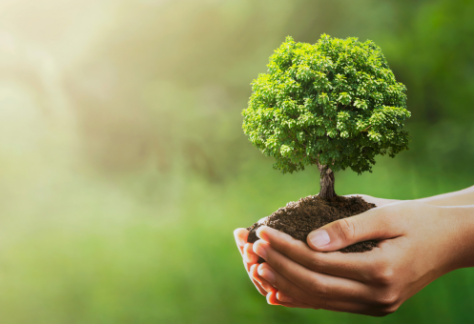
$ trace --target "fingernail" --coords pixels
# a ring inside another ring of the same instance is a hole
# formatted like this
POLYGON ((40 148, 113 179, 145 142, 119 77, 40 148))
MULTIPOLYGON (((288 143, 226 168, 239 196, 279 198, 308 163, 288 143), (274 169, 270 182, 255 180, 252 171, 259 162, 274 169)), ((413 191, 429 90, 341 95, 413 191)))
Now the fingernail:
POLYGON ((243 248, 243 258, 245 262, 250 263, 254 263, 257 261, 254 259, 258 259, 257 255, 254 253, 253 248, 253 244, 251 243, 246 243, 243 248))
POLYGON ((247 243, 240 237, 236 236, 235 238, 238 246, 243 246, 247 243))
POLYGON ((273 230, 272 228, 265 226, 261 226, 261 227, 257 229, 256 233, 257 237, 265 241, 268 241, 268 234, 272 232, 273 230))
POLYGON ((330 238, 328 234, 325 230, 318 230, 310 234, 308 238, 315 247, 322 247, 330 243, 330 238))
POLYGON ((265 260, 267 259, 267 252, 264 247, 263 244, 254 244, 253 249, 255 253, 265 260))
POLYGON ((284 293, 278 292, 277 291, 276 297, 279 301, 284 302, 285 302, 289 303, 293 301, 293 298, 290 297, 283 294, 284 293))
POLYGON ((269 292, 266 297, 267 302, 269 305, 273 305, 272 301, 271 303, 272 292, 269 292))
POLYGON ((259 267, 258 272, 259 276, 261 277, 270 283, 274 283, 275 281, 275 276, 273 273, 273 272, 266 268, 259 267))
POLYGON ((248 254, 249 253, 245 251, 243 255, 244 261, 249 264, 253 262, 252 261, 249 256, 248 254))
POLYGON ((245 242, 243 238, 242 238, 237 234, 238 230, 238 229, 234 231, 234 237, 238 246, 241 246, 246 245, 244 244, 248 242, 245 242))

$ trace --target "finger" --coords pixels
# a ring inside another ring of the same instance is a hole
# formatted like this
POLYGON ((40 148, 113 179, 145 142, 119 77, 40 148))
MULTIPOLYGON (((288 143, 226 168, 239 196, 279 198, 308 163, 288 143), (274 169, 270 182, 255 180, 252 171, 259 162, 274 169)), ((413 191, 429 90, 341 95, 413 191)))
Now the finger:
POLYGON ((286 294, 281 291, 277 291, 276 294, 276 299, 281 303, 290 304, 295 306, 299 308, 309 308, 316 309, 316 308, 304 302, 295 300, 295 299, 286 294))
POLYGON ((359 242, 370 240, 377 240, 393 238, 402 235, 404 231, 404 222, 399 219, 404 215, 393 215, 394 209, 386 208, 381 208, 373 209, 359 215, 341 219, 328 224, 310 233, 307 238, 308 245, 313 249, 319 251, 335 251, 359 242))
POLYGON ((243 260, 244 267, 250 279, 256 288, 259 292, 261 294, 265 297, 267 293, 265 289, 263 289, 259 282, 252 278, 250 271, 253 264, 250 264, 245 261, 245 259, 243 259, 243 260))
POLYGON ((244 260, 244 266, 250 279, 254 285, 258 292, 264 296, 266 296, 267 292, 261 285, 257 280, 255 280, 251 274, 251 266, 249 266, 244 260))
MULTIPOLYGON (((283 295, 282 297, 291 302, 290 303, 295 303, 302 304, 302 308, 324 309, 328 310, 349 312, 354 313, 367 313, 371 308, 366 304, 355 301, 356 302, 347 302, 319 296, 317 297, 312 296, 298 287, 274 270, 266 263, 259 265, 258 273, 274 282, 272 283, 278 288, 277 297, 278 301, 278 294, 283 295), (306 302, 293 302, 296 301, 303 300, 306 302)), ((267 295, 267 301, 273 297, 267 295)))
POLYGON ((272 267, 266 263, 254 266, 252 273, 254 278, 258 278, 271 286, 275 292, 281 292, 280 296, 276 298, 282 302, 291 303, 305 304, 308 306, 312 304, 314 298, 311 295, 292 283, 282 276, 274 271, 272 267))
POLYGON ((234 230, 234 237, 237 245, 241 254, 243 253, 243 248, 244 246, 247 242, 248 235, 249 233, 246 229, 242 228, 237 228, 239 229, 234 230))
MULTIPOLYGON (((236 242, 237 245, 242 256, 243 256, 243 249, 247 241, 248 233, 249 233, 246 229, 242 228, 239 228, 234 231, 234 235, 236 242)), ((244 257, 243 262, 244 266, 250 279, 259 293, 265 296, 267 295, 267 291, 263 288, 259 282, 252 278, 251 274, 250 276, 250 271, 252 264, 249 264, 244 257)))
POLYGON ((278 299, 278 292, 270 292, 272 293, 268 293, 266 297, 267 301, 268 304, 273 305, 278 305, 287 307, 292 308, 311 308, 310 306, 303 304, 296 304, 292 303, 284 302, 278 299))
POLYGON ((311 295, 343 301, 372 302, 373 298, 373 293, 370 287, 360 282, 349 279, 337 277, 315 272, 310 270, 288 258, 275 250, 266 242, 259 240, 254 245, 254 251, 260 256, 277 272, 311 295))
POLYGON ((274 286, 273 286, 266 280, 261 277, 258 272, 258 264, 256 264, 251 267, 250 273, 253 279, 263 288, 266 293, 268 303, 274 305, 280 305, 295 308, 293 307, 304 308, 312 308, 308 304, 290 297, 284 294, 279 293, 274 286), (272 294, 272 297, 269 297, 268 294, 272 294))
POLYGON ((276 288, 269 283, 268 281, 261 277, 260 276, 258 273, 258 264, 254 264, 250 269, 249 274, 251 278, 252 279, 258 282, 259 284, 267 293, 276 291, 276 288))
POLYGON ((253 243, 246 243, 244 246, 243 250, 243 254, 244 260, 248 263, 253 264, 257 263, 259 259, 258 255, 255 254, 253 250, 253 243))
POLYGON ((286 294, 281 291, 278 291, 277 289, 276 298, 281 302, 290 303, 295 302, 295 299, 286 294))
POLYGON ((253 244, 248 244, 248 247, 243 249, 242 254, 244 266, 247 272, 249 272, 252 265, 256 264, 257 262, 254 260, 258 260, 260 259, 259 256, 254 253, 252 248, 253 244))
POLYGON ((254 280, 251 277, 252 282, 257 290, 261 295, 266 296, 268 292, 262 287, 258 281, 254 280))
POLYGON ((371 280, 381 258, 381 249, 376 249, 363 253, 347 253, 335 252, 331 253, 317 252, 308 247, 308 245, 301 241, 293 238, 287 234, 268 227, 262 227, 257 231, 257 235, 263 240, 269 243, 271 247, 285 256, 309 269, 320 273, 367 282, 371 280))
POLYGON ((261 295, 266 296, 268 293, 260 284, 258 281, 252 279, 251 278, 252 282, 257 290, 261 295))
POLYGON ((253 264, 249 273, 251 277, 259 286, 265 293, 261 295, 267 296, 267 302, 272 305, 280 305, 293 308, 295 307, 304 308, 308 308, 309 306, 303 303, 297 301, 293 299, 289 300, 289 297, 280 295, 277 294, 277 290, 269 283, 258 274, 258 264, 253 264), (272 294, 272 297, 269 297, 268 294, 272 294), (275 300, 276 297, 276 302, 275 300))

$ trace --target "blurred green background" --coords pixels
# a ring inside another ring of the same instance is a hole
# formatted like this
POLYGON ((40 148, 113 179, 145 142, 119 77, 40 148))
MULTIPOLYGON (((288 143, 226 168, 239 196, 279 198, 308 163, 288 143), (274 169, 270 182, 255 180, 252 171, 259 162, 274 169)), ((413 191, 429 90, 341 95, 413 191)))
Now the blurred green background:
POLYGON ((462 0, 325 0, 144 0, 140 1, 110 0, 1 0, 0 13, 0 322, 4 324, 212 323, 474 323, 474 269, 459 270, 435 281, 388 317, 380 318, 269 306, 249 282, 231 234, 234 228, 247 226, 290 201, 319 192, 317 169, 286 176, 272 169, 273 160, 266 158, 247 141, 241 129, 241 114, 251 93, 250 82, 266 69, 267 59, 289 34, 297 41, 314 43, 323 32, 341 38, 352 36, 374 40, 383 50, 398 80, 408 85, 408 108, 413 113, 407 127, 412 136, 411 149, 394 159, 380 158, 372 173, 359 176, 349 171, 336 174, 338 194, 362 193, 386 198, 413 199, 465 188, 474 184, 474 1, 462 0))

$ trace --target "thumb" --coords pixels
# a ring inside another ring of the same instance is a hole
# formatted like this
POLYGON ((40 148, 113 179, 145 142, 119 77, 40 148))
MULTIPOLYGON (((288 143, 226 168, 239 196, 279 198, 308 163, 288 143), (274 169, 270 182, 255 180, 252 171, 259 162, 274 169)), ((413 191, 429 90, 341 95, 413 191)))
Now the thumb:
POLYGON ((402 220, 397 217, 397 222, 391 216, 390 209, 382 208, 377 208, 356 216, 349 217, 338 220, 328 224, 310 233, 307 238, 308 245, 313 249, 319 251, 335 251, 359 242, 370 240, 378 240, 391 238, 399 236, 403 233, 401 226, 402 220))

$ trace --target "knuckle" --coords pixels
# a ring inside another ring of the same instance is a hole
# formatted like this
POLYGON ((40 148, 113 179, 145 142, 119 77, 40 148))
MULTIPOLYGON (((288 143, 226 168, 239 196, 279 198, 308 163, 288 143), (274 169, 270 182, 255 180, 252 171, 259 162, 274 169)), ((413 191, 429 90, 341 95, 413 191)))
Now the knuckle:
POLYGON ((327 290, 325 285, 322 281, 317 279, 318 278, 313 278, 308 284, 308 290, 311 294, 316 295, 325 295, 327 290))
POLYGON ((377 302, 378 306, 382 308, 384 311, 389 310, 390 310, 395 308, 394 312, 398 307, 399 296, 398 292, 394 291, 388 291, 384 293, 377 299, 377 302))
POLYGON ((338 220, 336 223, 337 229, 341 237, 344 241, 352 241, 356 236, 356 225, 354 220, 351 220, 347 218, 343 218, 345 219, 338 220))
POLYGON ((322 268, 324 265, 321 259, 322 258, 319 258, 318 254, 313 254, 308 260, 308 265, 307 265, 309 269, 317 271, 317 270, 322 268))
POLYGON ((390 265, 382 265, 375 270, 373 276, 373 280, 377 283, 384 286, 388 286, 393 284, 395 279, 395 275, 394 270, 390 265))

